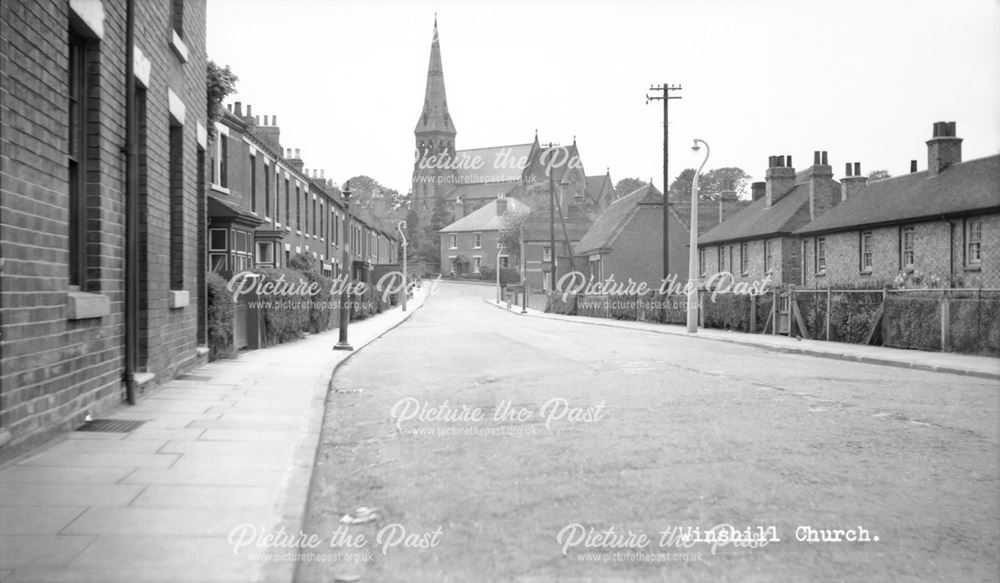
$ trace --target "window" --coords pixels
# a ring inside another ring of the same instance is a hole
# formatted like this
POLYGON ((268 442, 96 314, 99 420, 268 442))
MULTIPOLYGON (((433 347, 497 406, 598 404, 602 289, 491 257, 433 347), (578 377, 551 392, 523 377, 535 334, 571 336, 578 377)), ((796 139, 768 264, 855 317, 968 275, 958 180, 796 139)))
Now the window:
POLYGON ((477 249, 482 247, 482 238, 481 234, 477 233, 476 232, 473 236, 473 248, 477 248, 477 249))
POLYGON ((275 222, 279 224, 281 220, 280 209, 280 174, 279 170, 275 164, 274 195, 275 193, 275 205, 274 209, 275 217, 275 222))
POLYGON ((825 238, 821 237, 816 239, 815 238, 814 253, 815 273, 824 273, 826 268, 825 245, 825 238))
POLYGON ((505 255, 500 256, 500 267, 503 268, 509 268, 509 256, 505 255))
POLYGON ((764 267, 765 273, 771 273, 773 266, 773 246, 771 240, 764 240, 764 267))
POLYGON ((706 272, 706 250, 702 248, 703 249, 699 249, 699 276, 705 276, 706 272))
POLYGON ((258 242, 256 245, 256 262, 257 266, 274 266, 274 242, 258 242))
POLYGON ((169 221, 169 255, 170 289, 175 290, 184 290, 184 257, 183 248, 185 240, 184 233, 184 207, 183 170, 183 126, 176 124, 175 120, 171 117, 169 128, 169 154, 168 186, 170 210, 169 221))
POLYGON ((295 189, 295 198, 296 202, 295 206, 296 210, 296 227, 298 231, 302 231, 302 226, 303 224, 301 212, 301 202, 300 189, 297 183, 295 189))
POLYGON ((228 189, 228 139, 228 128, 221 126, 217 126, 219 131, 217 136, 216 143, 215 159, 213 164, 212 181, 215 186, 222 189, 228 189))
POLYGON ((233 230, 233 257, 234 263, 233 267, 234 271, 242 271, 250 269, 254 266, 252 264, 251 247, 253 236, 249 232, 240 230, 233 230))
POLYGON ((981 262, 982 221, 978 219, 974 220, 970 220, 966 222, 966 264, 972 266, 979 266, 981 262))
POLYGON ((482 258, 479 256, 474 256, 473 259, 473 273, 480 273, 481 262, 482 258))
POLYGON ((182 39, 184 35, 183 21, 184 0, 170 0, 171 16, 171 20, 173 28, 182 39))
POLYGON ((543 250, 543 261, 546 262, 550 262, 552 259, 552 251, 551 247, 544 247, 543 250))
POLYGON ((717 261, 718 267, 717 271, 721 273, 725 271, 725 246, 721 246, 717 248, 718 256, 717 261))
POLYGON ((257 212, 257 182, 256 159, 255 155, 251 154, 249 158, 250 164, 250 183, 251 205, 251 212, 257 212))
POLYGON ((745 275, 748 274, 749 268, 749 242, 743 242, 740 246, 740 268, 741 274, 745 275))
POLYGON ((87 121, 87 99, 90 93, 86 55, 87 50, 86 41, 70 30, 69 56, 68 101, 69 120, 68 153, 69 189, 69 284, 83 290, 86 286, 86 192, 85 183, 88 171, 87 156, 88 148, 86 131, 87 121))
POLYGON ((906 268, 912 267, 914 263, 914 227, 907 227, 902 230, 901 237, 901 267, 906 268))
POLYGON ((452 234, 451 236, 450 234, 450 248, 452 249, 456 249, 457 247, 457 236, 456 234, 452 234))
POLYGON ((872 232, 862 232, 860 240, 860 268, 862 272, 872 272, 873 258, 871 245, 872 241, 872 232))
POLYGON ((291 207, 290 199, 291 201, 290 184, 289 179, 286 177, 284 182, 285 188, 285 214, 286 226, 291 227, 291 215, 290 211, 291 207))
POLYGON ((317 208, 317 200, 313 198, 312 205, 312 220, 311 233, 316 236, 320 236, 321 230, 317 230, 317 215, 318 217, 317 208))
POLYGON ((270 184, 271 184, 269 172, 269 166, 265 160, 264 167, 264 182, 265 190, 264 194, 265 202, 265 217, 271 217, 271 200, 270 196, 271 192, 270 184))
POLYGON ((228 244, 227 246, 228 233, 228 229, 209 229, 209 235, 210 267, 213 272, 218 272, 227 269, 227 258, 228 244))

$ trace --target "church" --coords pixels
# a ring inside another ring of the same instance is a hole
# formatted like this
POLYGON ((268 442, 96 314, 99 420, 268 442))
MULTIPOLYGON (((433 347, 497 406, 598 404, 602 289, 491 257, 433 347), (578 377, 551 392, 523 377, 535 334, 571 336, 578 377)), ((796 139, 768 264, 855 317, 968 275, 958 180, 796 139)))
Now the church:
MULTIPOLYGON (((470 221, 462 219, 498 200, 522 198, 532 210, 532 222, 549 216, 549 208, 540 208, 524 199, 541 188, 546 194, 535 199, 547 201, 550 183, 557 188, 557 206, 563 222, 582 223, 571 230, 575 233, 593 221, 587 216, 594 214, 614 199, 614 189, 609 173, 588 177, 584 171, 575 137, 569 146, 540 144, 536 129, 533 142, 460 150, 456 149, 457 130, 448 109, 437 20, 435 16, 424 102, 415 129, 415 156, 410 206, 421 228, 431 227, 453 239, 457 236, 453 225, 461 228, 470 221)), ((496 263, 495 251, 486 250, 481 258, 447 257, 447 249, 451 246, 442 245, 441 273, 463 273, 473 275, 480 267, 496 263)), ((481 238, 479 230, 467 236, 481 238)), ((571 245, 578 237, 565 241, 559 241, 571 245)), ((508 208, 504 202, 499 208, 508 208)))

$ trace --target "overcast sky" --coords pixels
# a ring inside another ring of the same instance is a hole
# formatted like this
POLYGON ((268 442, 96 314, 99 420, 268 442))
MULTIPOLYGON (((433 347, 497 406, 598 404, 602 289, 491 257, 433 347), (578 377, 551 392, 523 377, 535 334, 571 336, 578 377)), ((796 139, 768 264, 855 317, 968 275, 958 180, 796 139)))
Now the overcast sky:
POLYGON ((338 182, 362 173, 404 193, 409 189, 413 163, 413 130, 422 107, 434 15, 437 11, 447 94, 459 149, 531 142, 537 127, 541 141, 569 144, 575 134, 587 174, 602 174, 608 166, 615 181, 635 176, 662 184, 662 104, 644 102, 650 83, 683 84, 682 99, 670 101, 670 176, 701 161, 689 150, 692 138, 706 139, 713 151, 706 167, 739 166, 760 181, 769 155, 791 154, 798 169, 811 162, 813 150, 827 150, 838 179, 846 162, 861 161, 864 173, 883 167, 895 175, 908 172, 911 158, 927 169, 926 142, 935 121, 956 121, 965 160, 996 154, 1000 148, 1000 40, 1000 10, 995 0, 814 2, 710 0, 662 2, 458 1, 208 0, 208 57, 239 75, 238 94, 228 100, 252 104, 255 115, 277 115, 283 147, 300 148, 307 168, 322 168, 338 182))

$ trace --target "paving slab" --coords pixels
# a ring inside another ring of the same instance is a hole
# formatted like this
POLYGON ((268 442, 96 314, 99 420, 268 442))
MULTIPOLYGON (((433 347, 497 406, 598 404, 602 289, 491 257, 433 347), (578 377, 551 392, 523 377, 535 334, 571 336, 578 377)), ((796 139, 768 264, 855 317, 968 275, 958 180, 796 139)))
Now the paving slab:
MULTIPOLYGON (((331 350, 339 335, 333 330, 279 346, 241 353, 237 359, 210 363, 191 372, 210 380, 172 380, 142 396, 138 405, 101 414, 102 418, 144 420, 145 424, 129 433, 71 432, 20 461, 0 470, 0 577, 5 582, 185 582, 200 583, 292 580, 294 561, 268 562, 243 550, 237 556, 226 538, 235 527, 251 523, 262 532, 295 532, 301 528, 327 393, 335 368, 353 353, 331 350)), ((399 308, 351 325, 351 341, 359 349, 402 322, 422 304, 423 292, 405 315, 399 308)))

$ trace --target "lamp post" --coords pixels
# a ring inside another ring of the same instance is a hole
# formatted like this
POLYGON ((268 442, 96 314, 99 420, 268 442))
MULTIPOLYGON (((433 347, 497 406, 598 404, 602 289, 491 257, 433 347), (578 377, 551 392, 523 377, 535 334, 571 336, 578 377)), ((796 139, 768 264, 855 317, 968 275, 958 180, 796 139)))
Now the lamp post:
POLYGON ((705 148, 705 156, 694 175, 692 186, 689 253, 689 275, 687 287, 687 333, 697 333, 698 299, 698 277, 699 273, 698 250, 697 244, 698 236, 698 191, 699 177, 706 163, 710 153, 710 149, 708 143, 700 139, 695 139, 691 150, 698 152, 702 144, 705 148))
MULTIPOLYGON (((339 340, 332 349, 337 350, 354 350, 348 340, 348 330, 350 315, 349 303, 350 299, 349 287, 345 279, 342 290, 340 304, 339 340)), ((345 220, 344 231, 346 235, 343 251, 343 260, 347 270, 346 278, 350 279, 353 271, 352 266, 350 245, 352 229, 351 224, 350 201, 351 193, 349 179, 342 192, 345 205, 345 220)))
POLYGON ((500 262, 500 257, 504 249, 503 243, 499 242, 497 244, 498 253, 497 251, 496 268, 496 274, 497 296, 497 303, 499 304, 502 299, 501 293, 500 262))
POLYGON ((402 310, 405 313, 407 309, 408 281, 407 262, 407 240, 404 231, 406 227, 406 221, 401 221, 397 224, 397 228, 402 238, 402 250, 403 256, 402 260, 403 270, 402 268, 403 275, 402 310))
MULTIPOLYGON (((554 291, 555 286, 556 272, 555 239, 555 185, 553 172, 551 166, 548 170, 549 176, 550 204, 550 272, 549 291, 554 291)), ((549 143, 550 156, 553 145, 549 143)))

